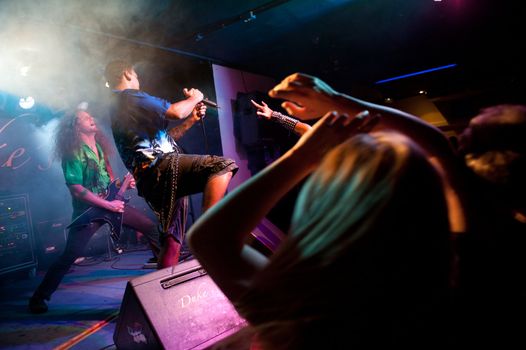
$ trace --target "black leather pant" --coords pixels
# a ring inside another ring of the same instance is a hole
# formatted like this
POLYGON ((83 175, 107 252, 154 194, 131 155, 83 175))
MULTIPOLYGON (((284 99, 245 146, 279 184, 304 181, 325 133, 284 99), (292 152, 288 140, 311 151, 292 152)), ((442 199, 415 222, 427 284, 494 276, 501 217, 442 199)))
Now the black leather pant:
MULTIPOLYGON (((85 226, 71 228, 69 231, 64 252, 51 266, 47 272, 43 280, 36 290, 34 294, 48 300, 58 287, 63 278, 77 258, 83 255, 86 247, 90 239, 104 223, 94 222, 89 225, 85 226)), ((159 236, 158 225, 144 214, 138 210, 132 207, 126 206, 124 211, 123 220, 123 226, 139 231, 145 235, 152 246, 159 248, 159 236)))

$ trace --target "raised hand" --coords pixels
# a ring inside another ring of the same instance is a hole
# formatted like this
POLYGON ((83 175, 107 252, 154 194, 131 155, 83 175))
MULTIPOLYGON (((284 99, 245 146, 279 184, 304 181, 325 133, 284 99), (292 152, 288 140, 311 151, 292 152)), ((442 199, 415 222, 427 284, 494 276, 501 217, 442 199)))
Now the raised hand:
POLYGON ((369 131, 378 122, 378 117, 369 115, 369 112, 365 110, 350 118, 347 114, 339 114, 334 111, 328 113, 321 119, 306 133, 305 133, 291 150, 294 155, 316 164, 320 161, 327 152, 355 134, 369 131))
POLYGON ((263 101, 261 102, 262 104, 261 105, 252 100, 251 99, 251 103, 257 108, 257 115, 258 115, 265 118, 265 119, 270 120, 273 112, 273 110, 269 108, 267 104, 263 101))
POLYGON ((340 94, 320 79, 306 74, 296 73, 285 78, 269 92, 269 96, 286 100, 281 106, 291 115, 303 120, 314 119, 318 118, 329 111, 336 109, 340 94))
POLYGON ((198 102, 202 100, 203 100, 204 96, 202 92, 200 90, 193 88, 189 88, 191 89, 184 88, 183 91, 184 95, 188 98, 192 98, 198 101, 198 102))

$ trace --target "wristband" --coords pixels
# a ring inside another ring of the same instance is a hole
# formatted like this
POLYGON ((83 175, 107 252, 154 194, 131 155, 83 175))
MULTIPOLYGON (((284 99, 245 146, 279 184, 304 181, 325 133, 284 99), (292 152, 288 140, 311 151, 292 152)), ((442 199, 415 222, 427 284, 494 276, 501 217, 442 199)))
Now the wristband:
POLYGON ((285 115, 276 111, 273 111, 271 115, 273 121, 279 124, 284 127, 288 130, 293 132, 296 126, 296 125, 299 121, 298 120, 285 115))

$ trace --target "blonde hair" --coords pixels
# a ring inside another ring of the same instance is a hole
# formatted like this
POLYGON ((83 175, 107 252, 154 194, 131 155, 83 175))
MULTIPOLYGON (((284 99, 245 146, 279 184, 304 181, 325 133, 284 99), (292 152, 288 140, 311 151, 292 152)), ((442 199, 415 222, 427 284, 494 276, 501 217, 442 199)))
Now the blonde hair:
POLYGON ((272 257, 269 265, 253 279, 250 291, 236 304, 239 311, 254 327, 263 346, 269 349, 295 349, 329 345, 327 341, 336 343, 341 335, 359 344, 369 331, 388 338, 390 325, 405 321, 406 313, 418 312, 424 302, 442 294, 447 286, 448 262, 448 223, 446 206, 439 174, 427 160, 425 154, 409 139, 397 133, 359 134, 331 151, 324 159, 317 171, 307 180, 298 197, 288 237, 272 257), (399 312, 393 317, 386 308, 396 308, 399 312), (331 295, 337 291, 345 297, 341 299, 331 295), (337 333, 345 323, 345 336, 337 333), (383 326, 387 333, 380 335, 383 326))

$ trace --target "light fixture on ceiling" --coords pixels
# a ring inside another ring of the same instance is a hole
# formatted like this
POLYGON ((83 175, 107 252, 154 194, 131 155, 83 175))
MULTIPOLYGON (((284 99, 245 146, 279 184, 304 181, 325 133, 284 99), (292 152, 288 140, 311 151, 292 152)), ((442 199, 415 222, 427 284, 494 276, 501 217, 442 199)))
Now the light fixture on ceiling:
POLYGON ((28 97, 21 97, 19 100, 19 106, 23 109, 28 110, 26 109, 30 109, 34 106, 35 102, 34 98, 30 96, 26 96, 28 97))
POLYGON ((243 22, 246 23, 247 23, 256 19, 256 14, 255 16, 254 11, 249 11, 245 18, 243 18, 243 22))
POLYGON ((24 77, 28 76, 29 70, 30 72, 31 66, 29 65, 24 65, 19 68, 19 71, 20 75, 24 77))
POLYGON ((402 79, 413 76, 420 75, 440 70, 446 69, 453 68, 457 66, 457 64, 448 64, 450 65, 446 65, 438 67, 428 69, 416 72, 406 74, 390 78, 385 79, 375 82, 375 84, 380 84, 396 80, 402 79))

